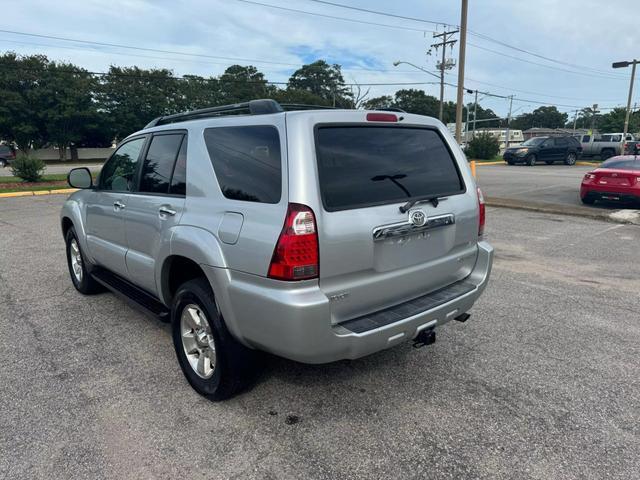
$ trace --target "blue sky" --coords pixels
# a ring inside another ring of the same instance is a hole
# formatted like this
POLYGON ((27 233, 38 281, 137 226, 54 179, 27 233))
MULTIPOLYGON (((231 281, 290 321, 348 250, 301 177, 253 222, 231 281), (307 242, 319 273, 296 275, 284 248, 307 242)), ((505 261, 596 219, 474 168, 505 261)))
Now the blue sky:
MULTIPOLYGON (((53 59, 70 61, 93 71, 105 71, 110 64, 170 68, 177 74, 219 75, 230 63, 253 64, 264 72, 270 81, 285 81, 297 66, 321 58, 342 65, 346 82, 369 83, 394 83, 431 82, 437 79, 405 65, 393 67, 395 60, 410 62, 435 72, 435 57, 426 55, 434 31, 442 31, 445 26, 353 11, 308 0, 255 0, 260 3, 319 14, 326 17, 293 12, 235 0, 108 0, 65 1, 23 0, 4 5, 0 29, 173 51, 197 56, 141 51, 125 48, 89 46, 76 43, 0 32, 0 51, 12 50, 22 53, 44 53, 53 59), (325 16, 340 17, 386 26, 350 22, 325 16), (247 59, 235 61, 217 57, 247 59)), ((515 95, 514 114, 533 110, 539 103, 558 104, 563 112, 598 103, 602 108, 625 104, 630 70, 611 70, 611 62, 640 56, 640 32, 637 0, 611 0, 605 4, 599 0, 470 0, 470 5, 466 87, 501 95, 515 95), (523 49, 553 60, 517 51, 523 49)), ((460 0, 407 0, 392 2, 377 0, 334 0, 338 3, 456 25, 460 22, 460 0)), ((503 115, 507 113, 508 101, 485 96, 480 103, 503 115)), ((374 86, 369 95, 391 94, 401 86, 374 86)), ((438 85, 415 85, 431 94, 438 96, 438 85)), ((455 90, 448 86, 445 98, 455 100, 455 90)), ((457 76, 455 68, 446 81, 456 83, 457 76)), ((637 88, 633 100, 640 103, 640 92, 637 88)), ((457 47, 447 55, 457 59, 457 47)))

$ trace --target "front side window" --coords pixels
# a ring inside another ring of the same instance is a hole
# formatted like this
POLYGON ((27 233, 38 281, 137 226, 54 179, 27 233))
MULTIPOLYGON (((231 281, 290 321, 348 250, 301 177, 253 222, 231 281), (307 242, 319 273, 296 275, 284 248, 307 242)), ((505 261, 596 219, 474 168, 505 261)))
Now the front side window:
POLYGON ((589 142, 591 137, 589 136, 591 135, 585 135, 582 137, 582 141, 583 143, 587 143, 589 142))
POLYGON ((145 138, 137 138, 126 143, 120 146, 103 167, 100 175, 99 188, 102 190, 109 190, 123 192, 129 192, 133 190, 134 186, 134 182, 138 159, 145 142, 145 138))
POLYGON ((154 135, 151 141, 142 169, 139 192, 143 192, 161 194, 168 194, 175 163, 183 140, 184 134, 168 134, 166 135, 154 135))
POLYGON ((221 190, 225 197, 230 199, 263 203, 278 203, 281 197, 282 183, 282 173, 279 131, 274 126, 235 126, 233 127, 221 127, 205 129, 204 134, 205 143, 221 190))
POLYGON ((558 146, 564 147, 568 145, 568 142, 566 138, 556 138, 555 141, 555 145, 558 146))
POLYGON ((353 126, 322 126, 317 129, 316 147, 320 186, 324 206, 327 211, 336 211, 406 201, 411 197, 455 195, 465 190, 454 159, 441 136, 435 130, 424 128, 353 126))

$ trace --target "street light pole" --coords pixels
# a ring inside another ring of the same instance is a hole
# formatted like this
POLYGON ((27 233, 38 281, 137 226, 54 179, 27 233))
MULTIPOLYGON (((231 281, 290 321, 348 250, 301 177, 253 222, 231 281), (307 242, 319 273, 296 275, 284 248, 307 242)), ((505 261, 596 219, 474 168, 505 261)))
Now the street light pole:
POLYGON ((460 39, 459 48, 458 74, 457 91, 456 116, 456 140, 459 145, 461 140, 462 118, 463 113, 462 111, 464 91, 464 76, 465 62, 466 46, 467 24, 467 20, 468 0, 462 0, 461 9, 460 39))
POLYGON ((623 133, 621 141, 621 154, 624 154, 624 144, 628 130, 630 115, 632 97, 633 93, 633 89, 635 77, 636 66, 640 61, 635 59, 631 61, 614 62, 612 65, 613 68, 625 68, 631 65, 632 69, 629 89, 623 133))
POLYGON ((478 91, 476 88, 475 93, 474 107, 473 122, 473 130, 472 138, 475 133, 476 121, 477 115, 478 95, 478 91))
POLYGON ((512 94, 511 96, 509 96, 510 103, 509 104, 509 111, 507 119, 506 137, 505 142, 505 148, 509 149, 510 131, 510 124, 512 112, 512 108, 513 96, 512 94))

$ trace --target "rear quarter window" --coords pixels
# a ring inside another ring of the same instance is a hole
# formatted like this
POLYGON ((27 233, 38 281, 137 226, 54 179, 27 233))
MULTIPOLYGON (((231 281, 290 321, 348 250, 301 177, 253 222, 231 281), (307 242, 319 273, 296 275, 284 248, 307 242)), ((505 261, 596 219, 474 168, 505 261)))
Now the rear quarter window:
POLYGON ((359 126, 319 126, 316 130, 316 147, 320 187, 324 206, 327 211, 337 211, 405 201, 413 197, 454 195, 465 191, 463 182, 452 154, 437 130, 417 127, 359 126))
POLYGON ((204 134, 205 143, 221 190, 224 196, 229 199, 264 203, 279 203, 281 197, 282 183, 282 172, 279 130, 272 126, 234 126, 232 127, 219 127, 205 129, 204 134))

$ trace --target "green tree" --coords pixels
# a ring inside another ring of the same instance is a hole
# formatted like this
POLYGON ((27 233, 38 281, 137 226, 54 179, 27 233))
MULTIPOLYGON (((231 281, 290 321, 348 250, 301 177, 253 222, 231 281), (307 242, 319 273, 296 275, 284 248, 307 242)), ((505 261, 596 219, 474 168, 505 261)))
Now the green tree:
POLYGON ((220 100, 222 104, 228 104, 248 101, 253 99, 268 98, 272 96, 277 90, 274 86, 269 85, 263 73, 258 71, 255 66, 248 66, 232 65, 225 70, 218 80, 220 91, 220 100))
MULTIPOLYGON (((616 107, 606 114, 602 115, 598 121, 598 130, 603 133, 612 132, 622 132, 624 128, 624 123, 626 115, 626 108, 622 107, 616 107)), ((628 130, 631 133, 640 131, 640 112, 635 112, 630 115, 628 130)))
POLYGON ((215 78, 211 77, 207 78, 195 75, 186 75, 178 82, 178 97, 176 101, 176 109, 179 111, 185 111, 199 109, 219 105, 223 103, 222 93, 220 89, 220 82, 215 78))
POLYGON ((94 95, 97 85, 96 79, 85 70, 70 64, 50 62, 43 73, 40 85, 40 92, 42 108, 40 115, 45 124, 47 141, 59 147, 60 160, 66 160, 66 150, 73 143, 81 141, 86 131, 92 128, 94 123, 98 120, 97 106, 94 100, 94 95))
POLYGON ((524 130, 535 127, 542 128, 563 128, 567 122, 568 118, 567 113, 559 112, 555 106, 541 106, 532 112, 523 114, 512 120, 510 128, 524 130))
POLYGON ((41 114, 43 110, 42 78, 49 63, 47 57, 42 55, 20 56, 12 52, 8 52, 0 57, 0 138, 6 141, 15 142, 19 149, 25 152, 31 147, 39 147, 46 143, 47 137, 47 130, 41 114))
POLYGON ((385 96, 374 97, 368 100, 363 103, 363 108, 367 110, 372 110, 388 108, 394 108, 394 101, 393 97, 388 95, 383 95, 385 96))
POLYGON ((308 91, 333 105, 338 107, 349 108, 353 107, 353 94, 345 84, 340 65, 335 64, 331 65, 323 60, 304 65, 293 73, 288 82, 288 89, 308 91))
POLYGON ((100 110, 108 113, 115 137, 120 139, 144 127, 149 121, 159 116, 179 112, 181 104, 179 80, 175 78, 170 70, 164 69, 143 70, 137 67, 121 67, 111 66, 107 75, 103 77, 98 96, 98 106, 100 110))
POLYGON ((322 106, 331 106, 329 101, 310 92, 305 90, 288 89, 277 89, 271 97, 272 98, 280 103, 287 104, 317 105, 322 106))

